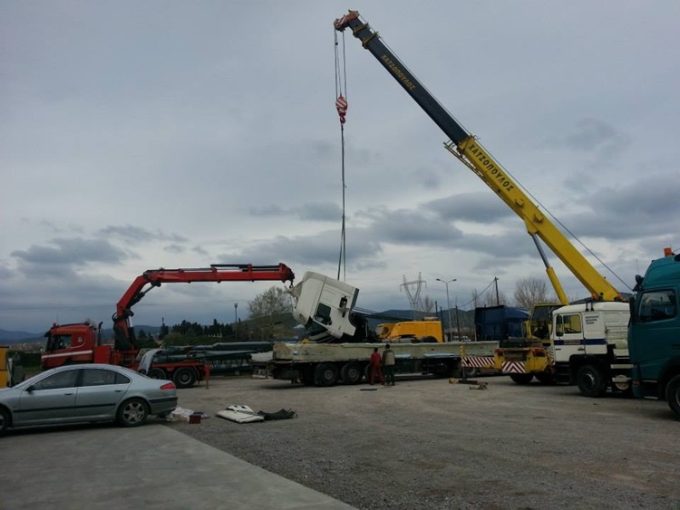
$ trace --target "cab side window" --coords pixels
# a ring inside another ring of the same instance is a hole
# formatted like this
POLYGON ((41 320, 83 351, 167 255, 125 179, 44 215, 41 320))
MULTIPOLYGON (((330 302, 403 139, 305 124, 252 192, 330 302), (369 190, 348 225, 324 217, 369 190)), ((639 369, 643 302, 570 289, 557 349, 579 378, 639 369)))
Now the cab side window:
POLYGON ((67 370, 69 371, 60 372, 52 375, 44 379, 33 385, 33 390, 45 390, 52 389, 71 388, 76 386, 76 381, 79 370, 67 370))
POLYGON ((639 320, 645 322, 670 319, 677 315, 677 304, 676 295, 673 290, 662 290, 643 293, 640 299, 639 316, 639 320))
POLYGON ((568 314, 564 315, 558 315, 556 319, 556 336, 562 336, 565 334, 575 334, 582 333, 581 319, 579 314, 568 314))

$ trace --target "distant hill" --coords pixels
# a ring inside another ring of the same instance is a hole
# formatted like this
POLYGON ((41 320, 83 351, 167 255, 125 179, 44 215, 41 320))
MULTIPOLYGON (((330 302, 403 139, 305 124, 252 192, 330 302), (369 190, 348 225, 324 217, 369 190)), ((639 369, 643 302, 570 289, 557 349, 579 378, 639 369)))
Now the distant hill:
MULTIPOLYGON (((44 341, 44 333, 34 333, 22 331, 15 331, 0 329, 0 345, 12 345, 22 343, 31 343, 44 341)), ((158 335, 161 327, 142 325, 138 325, 133 328, 138 335, 142 331, 148 334, 154 335, 158 335)), ((110 329, 102 329, 102 339, 113 339, 113 330, 109 328, 110 329)))
POLYGON ((11 345, 17 343, 23 343, 27 342, 36 341, 42 338, 42 333, 34 333, 22 331, 12 331, 8 330, 0 329, 0 344, 11 345))

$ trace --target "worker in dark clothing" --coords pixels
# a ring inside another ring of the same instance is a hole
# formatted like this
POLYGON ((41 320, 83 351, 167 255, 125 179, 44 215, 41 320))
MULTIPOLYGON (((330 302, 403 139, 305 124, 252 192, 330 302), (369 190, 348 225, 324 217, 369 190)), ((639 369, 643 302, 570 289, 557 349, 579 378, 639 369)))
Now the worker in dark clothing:
POLYGON ((385 380, 385 384, 395 386, 395 376, 394 378, 395 370, 396 360, 394 351, 390 348, 389 342, 386 346, 382 356, 382 361, 386 382, 385 380))
POLYGON ((384 379, 382 371, 382 359, 377 347, 376 347, 371 355, 370 360, 370 371, 369 382, 372 386, 374 384, 376 377, 381 384, 384 384, 384 379))

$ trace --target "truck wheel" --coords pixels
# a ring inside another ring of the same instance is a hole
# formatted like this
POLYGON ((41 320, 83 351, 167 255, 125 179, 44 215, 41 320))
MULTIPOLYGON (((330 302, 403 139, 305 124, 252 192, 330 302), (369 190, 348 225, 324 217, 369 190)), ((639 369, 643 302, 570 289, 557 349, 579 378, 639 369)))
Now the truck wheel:
POLYGON ((331 386, 337 383, 338 375, 338 371, 335 365, 328 363, 321 363, 316 366, 314 373, 314 379, 315 385, 320 386, 331 386))
POLYGON ((605 378, 601 371, 597 366, 591 365, 583 365, 578 369, 576 377, 577 381, 577 384, 582 395, 590 397, 600 397, 604 395, 606 390, 605 378))
POLYGON ((164 369, 156 367, 155 368, 151 368, 148 373, 148 377, 156 379, 168 379, 168 377, 164 369))
POLYGON ((680 419, 680 375, 675 375, 669 382, 666 388, 666 398, 669 405, 671 409, 675 414, 678 419, 680 419))
POLYGON ((192 387, 195 383, 197 378, 195 372, 193 368, 183 367, 176 370, 173 375, 173 380, 178 388, 185 388, 192 387))
POLYGON ((363 375, 362 368, 358 363, 350 362, 343 365, 340 373, 343 384, 352 384, 350 385, 358 384, 361 380, 363 375))
POLYGON ((3 435, 10 425, 11 421, 11 417, 10 416, 9 411, 4 408, 0 407, 0 436, 3 435))
POLYGON ((121 426, 128 427, 140 426, 146 419, 148 415, 148 406, 144 400, 137 398, 133 398, 123 402, 119 408, 117 415, 117 421, 121 426))
POLYGON ((515 384, 525 385, 529 384, 532 380, 533 378, 533 374, 529 373, 523 373, 519 374, 510 374, 510 377, 515 384))
POLYGON ((554 375, 554 374, 547 372, 541 372, 543 373, 539 373, 535 374, 536 379, 543 385, 554 385, 556 382, 554 375))

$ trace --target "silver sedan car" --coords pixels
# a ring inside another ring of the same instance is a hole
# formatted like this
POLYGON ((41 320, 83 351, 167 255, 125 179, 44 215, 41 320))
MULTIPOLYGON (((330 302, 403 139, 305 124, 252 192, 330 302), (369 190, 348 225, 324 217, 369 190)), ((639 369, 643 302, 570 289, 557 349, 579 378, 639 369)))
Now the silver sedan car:
POLYGON ((8 428, 44 425, 115 421, 126 427, 141 425, 149 415, 167 415, 177 406, 176 387, 172 381, 153 379, 123 367, 103 364, 83 364, 64 366, 43 372, 11 388, 0 390, 0 435, 8 428))

